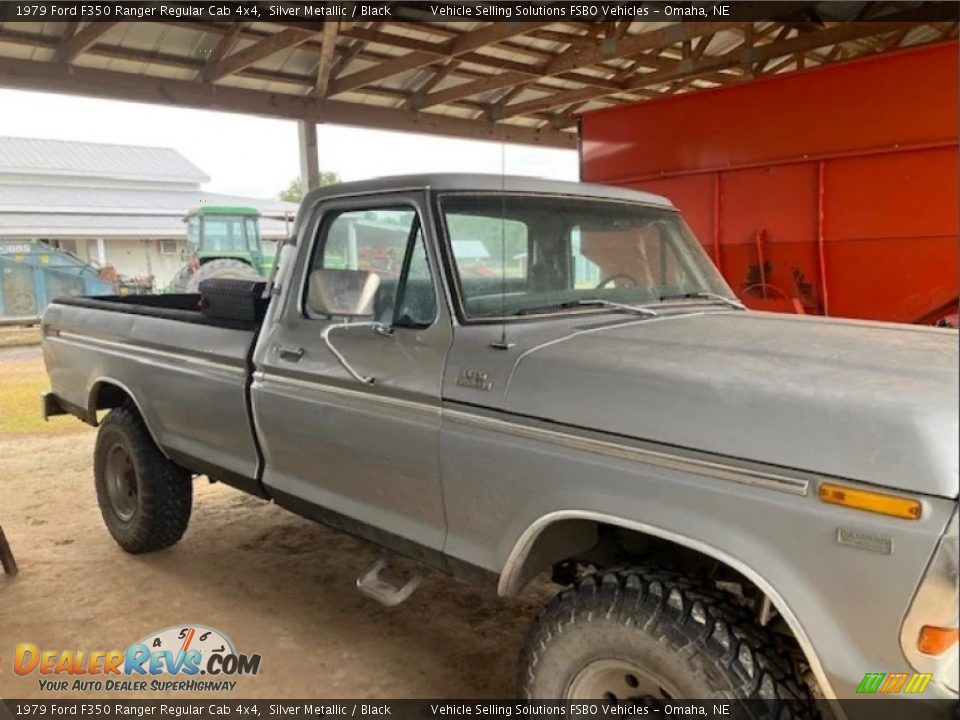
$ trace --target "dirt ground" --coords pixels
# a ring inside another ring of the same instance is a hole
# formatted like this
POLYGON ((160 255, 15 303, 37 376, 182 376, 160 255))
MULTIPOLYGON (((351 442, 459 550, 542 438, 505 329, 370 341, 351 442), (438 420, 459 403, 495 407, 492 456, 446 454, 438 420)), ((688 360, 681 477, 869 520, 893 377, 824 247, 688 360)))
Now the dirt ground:
MULTIPOLYGON (((197 623, 217 628, 231 638, 239 652, 262 654, 262 670, 259 676, 241 679, 231 697, 396 698, 415 697, 488 698, 513 696, 518 653, 529 624, 544 598, 543 587, 511 602, 432 573, 408 602, 390 610, 357 593, 354 579, 377 556, 373 547, 297 517, 270 504, 198 478, 190 527, 178 546, 150 555, 132 556, 121 551, 105 530, 95 499, 91 459, 95 432, 69 417, 42 427, 23 421, 0 433, 0 520, 22 571, 15 579, 0 574, 0 698, 42 697, 36 675, 17 677, 11 669, 15 643, 32 642, 44 650, 119 650, 160 628, 197 623)), ((0 350, 0 415, 12 408, 7 403, 27 377, 43 374, 38 348, 0 350), (3 376, 18 378, 14 386, 1 384, 3 376)), ((141 694, 97 692, 96 697, 145 697, 141 694)), ((61 694, 78 699, 83 693, 61 694)))

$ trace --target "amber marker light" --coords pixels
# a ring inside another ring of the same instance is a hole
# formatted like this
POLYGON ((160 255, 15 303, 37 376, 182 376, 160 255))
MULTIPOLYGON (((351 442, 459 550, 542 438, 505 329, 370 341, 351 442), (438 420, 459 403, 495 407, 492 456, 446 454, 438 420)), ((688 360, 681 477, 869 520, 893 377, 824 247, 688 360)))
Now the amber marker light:
POLYGON ((926 625, 921 628, 917 642, 917 647, 920 652, 925 654, 934 656, 941 655, 954 646, 958 641, 958 633, 960 630, 956 627, 942 627, 926 625))
POLYGON ((905 519, 914 520, 921 518, 922 506, 919 501, 892 495, 826 483, 819 486, 819 499, 823 502, 905 519))

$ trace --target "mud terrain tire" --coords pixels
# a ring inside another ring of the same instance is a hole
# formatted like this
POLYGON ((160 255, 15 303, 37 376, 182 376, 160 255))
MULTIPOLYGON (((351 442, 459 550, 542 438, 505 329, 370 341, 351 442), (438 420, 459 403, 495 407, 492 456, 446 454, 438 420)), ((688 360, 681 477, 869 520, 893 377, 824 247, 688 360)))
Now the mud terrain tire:
POLYGON ((171 546, 181 538, 188 525, 192 504, 192 485, 190 472, 166 458, 156 446, 137 410, 130 404, 113 409, 100 426, 94 450, 94 477, 98 503, 105 523, 112 537, 125 551, 135 554, 151 552, 171 546))
POLYGON ((522 655, 519 685, 524 698, 588 699, 622 703, 656 699, 737 699, 766 700, 762 710, 777 719, 817 717, 808 688, 800 679, 795 664, 775 638, 723 594, 676 573, 657 569, 630 569, 584 577, 555 596, 535 620, 522 655))

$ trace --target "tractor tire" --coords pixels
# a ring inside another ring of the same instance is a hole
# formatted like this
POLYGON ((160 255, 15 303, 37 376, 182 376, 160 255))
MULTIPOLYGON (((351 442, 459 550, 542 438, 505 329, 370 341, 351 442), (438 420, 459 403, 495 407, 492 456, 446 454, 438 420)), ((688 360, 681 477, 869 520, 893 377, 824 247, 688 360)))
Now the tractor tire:
POLYGON ((199 284, 204 280, 214 278, 253 280, 263 280, 262 276, 251 266, 243 261, 230 258, 221 258, 208 261, 200 266, 196 272, 191 275, 187 281, 186 292, 191 293, 199 293, 199 284))
POLYGON ((137 410, 130 404, 112 410, 100 426, 94 450, 94 477, 98 503, 106 526, 115 541, 126 551, 133 554, 152 552, 174 545, 182 536, 188 525, 192 504, 192 485, 190 472, 167 459, 155 444, 137 410))
POLYGON ((777 719, 818 717, 814 702, 794 663, 775 638, 722 593, 703 586, 681 574, 657 569, 631 569, 587 576, 559 593, 540 613, 531 630, 522 657, 519 685, 523 697, 533 699, 597 700, 623 704, 685 699, 766 700, 758 706, 748 706, 777 719))
POLYGON ((193 271, 189 265, 185 265, 175 275, 167 286, 167 292, 176 293, 188 293, 187 289, 190 279, 193 275, 193 271))

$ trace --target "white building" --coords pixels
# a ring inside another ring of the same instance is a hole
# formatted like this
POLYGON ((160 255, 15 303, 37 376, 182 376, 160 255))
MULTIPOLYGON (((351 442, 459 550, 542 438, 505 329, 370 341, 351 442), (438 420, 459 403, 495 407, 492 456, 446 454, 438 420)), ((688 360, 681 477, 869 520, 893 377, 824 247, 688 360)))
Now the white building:
POLYGON ((256 207, 262 213, 261 228, 267 254, 274 254, 271 245, 287 235, 297 209, 294 204, 272 199, 260 199, 208 193, 199 188, 211 178, 176 151, 169 148, 132 146, 8 137, 0 137, 0 240, 40 240, 67 251, 96 266, 112 265, 123 277, 152 277, 155 290, 164 288, 183 263, 181 252, 185 247, 186 229, 183 219, 189 210, 202 204, 256 207))

